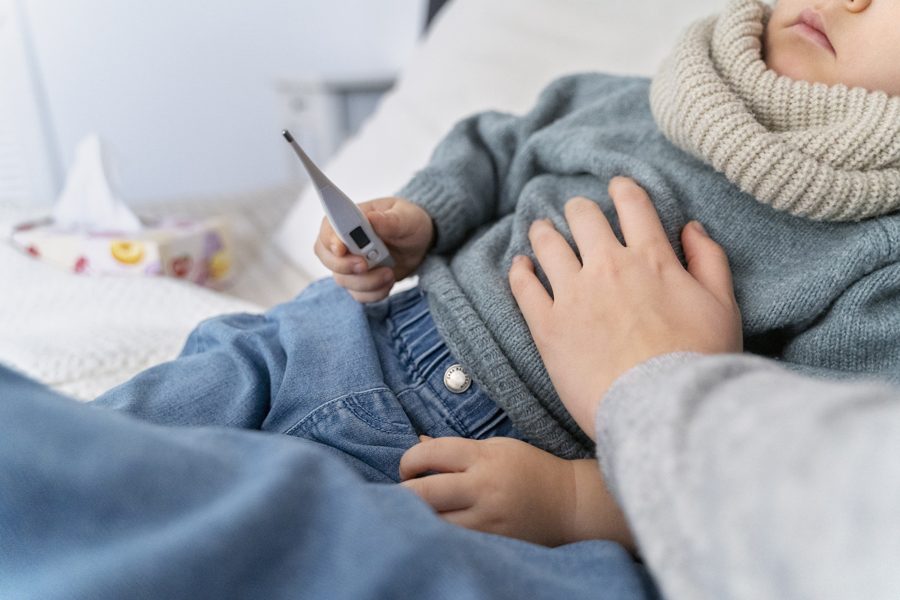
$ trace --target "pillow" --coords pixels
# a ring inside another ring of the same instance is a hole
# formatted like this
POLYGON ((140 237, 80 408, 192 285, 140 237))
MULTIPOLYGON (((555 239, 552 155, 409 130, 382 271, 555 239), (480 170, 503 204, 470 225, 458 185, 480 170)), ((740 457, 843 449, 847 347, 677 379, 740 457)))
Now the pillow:
MULTIPOLYGON (((392 194, 426 163, 437 142, 460 119, 475 112, 491 109, 522 113, 528 110, 543 87, 561 75, 582 71, 651 75, 690 22, 721 9, 725 0, 684 0, 678 3, 655 0, 452 0, 436 19, 423 43, 417 48, 397 84, 355 138, 349 141, 325 168, 329 176, 357 202, 392 194)), ((307 188, 276 236, 276 242, 295 263, 314 279, 329 274, 311 251, 324 215, 313 189, 307 188)))

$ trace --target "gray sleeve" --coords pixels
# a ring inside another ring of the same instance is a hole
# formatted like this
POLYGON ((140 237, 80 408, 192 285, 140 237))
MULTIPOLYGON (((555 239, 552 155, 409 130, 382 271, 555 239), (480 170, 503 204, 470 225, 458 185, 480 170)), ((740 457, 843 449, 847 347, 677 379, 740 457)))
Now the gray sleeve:
POLYGON ((667 598, 900 598, 900 390, 883 384, 823 382, 786 371, 772 361, 746 355, 703 356, 683 353, 654 358, 623 375, 608 392, 598 413, 598 453, 607 482, 622 505, 644 557, 667 598))
POLYGON ((522 118, 496 112, 487 112, 472 116, 456 124, 435 150, 427 167, 417 173, 413 179, 396 194, 421 206, 431 216, 437 233, 434 251, 441 254, 453 251, 480 225, 495 220, 499 216, 503 184, 519 143, 519 134, 522 118))
POLYGON ((451 253, 482 225, 493 222, 514 211, 518 200, 520 188, 533 177, 538 166, 527 161, 515 162, 518 155, 526 151, 533 135, 557 120, 569 114, 577 107, 593 101, 622 86, 618 79, 593 76, 573 75, 558 79, 543 90, 533 108, 521 116, 492 111, 477 114, 458 122, 436 148, 428 164, 397 194, 423 207, 433 219, 437 233, 434 251, 440 254, 451 253))

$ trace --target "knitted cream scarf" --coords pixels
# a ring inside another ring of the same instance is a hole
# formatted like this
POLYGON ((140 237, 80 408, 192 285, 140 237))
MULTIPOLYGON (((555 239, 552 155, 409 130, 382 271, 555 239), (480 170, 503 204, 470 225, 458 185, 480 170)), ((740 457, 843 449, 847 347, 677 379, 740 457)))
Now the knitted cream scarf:
POLYGON ((855 221, 900 210, 900 98, 877 92, 796 81, 770 71, 762 59, 762 36, 771 8, 758 0, 732 0, 723 14, 694 24, 662 67, 651 88, 651 106, 659 127, 670 141, 713 166, 744 191, 776 209, 816 220, 855 221))

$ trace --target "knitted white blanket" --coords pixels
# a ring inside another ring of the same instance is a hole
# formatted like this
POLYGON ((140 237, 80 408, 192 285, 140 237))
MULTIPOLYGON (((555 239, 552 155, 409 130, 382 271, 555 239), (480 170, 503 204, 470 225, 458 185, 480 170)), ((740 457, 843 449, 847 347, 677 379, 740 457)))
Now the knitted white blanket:
POLYGON ((0 246, 0 281, 4 282, 0 302, 0 361, 59 390, 86 401, 146 368, 172 358, 178 353, 188 334, 201 320, 217 314, 258 309, 254 305, 186 283, 166 278, 116 277, 86 277, 67 273, 23 255, 4 241, 0 246))
MULTIPOLYGON (((83 400, 89 400, 147 368, 176 356, 190 331, 203 319, 225 313, 263 310, 259 305, 173 279, 133 277, 94 277, 74 275, 23 255, 6 241, 11 226, 42 213, 8 206, 0 206, 0 342, 0 361, 56 389, 83 400)), ((278 256, 249 247, 249 240, 240 240, 239 257, 241 272, 237 287, 255 286, 266 288, 254 296, 266 300, 285 299, 299 292, 307 281, 291 273, 278 256)), ((253 237, 260 246, 270 240, 275 219, 261 219, 267 210, 259 198, 251 197, 244 201, 247 213, 257 218, 258 223, 248 230, 249 216, 239 220, 247 231, 237 230, 238 237, 253 237)), ((168 207, 201 214, 210 210, 185 205, 168 207)), ((216 210, 224 210, 220 202, 213 205, 216 210)), ((282 215, 285 207, 276 207, 282 215)))

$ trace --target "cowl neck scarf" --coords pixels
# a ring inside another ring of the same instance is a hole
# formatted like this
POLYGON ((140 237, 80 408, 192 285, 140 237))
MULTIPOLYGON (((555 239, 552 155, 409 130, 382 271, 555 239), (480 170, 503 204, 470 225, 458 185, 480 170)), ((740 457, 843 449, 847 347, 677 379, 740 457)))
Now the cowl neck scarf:
POLYGON ((900 98, 881 92, 793 80, 769 69, 763 59, 762 37, 772 8, 758 0, 732 0, 723 14, 697 22, 689 28, 669 58, 664 62, 651 87, 651 105, 656 122, 665 136, 677 146, 710 164, 746 193, 780 211, 816 220, 855 221, 900 210, 900 98))

